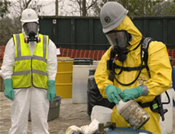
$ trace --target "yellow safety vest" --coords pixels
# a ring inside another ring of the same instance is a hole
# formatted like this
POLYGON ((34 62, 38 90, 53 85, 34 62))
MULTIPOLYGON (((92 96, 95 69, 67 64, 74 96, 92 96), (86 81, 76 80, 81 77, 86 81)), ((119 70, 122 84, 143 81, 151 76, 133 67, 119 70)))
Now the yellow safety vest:
POLYGON ((25 35, 22 33, 19 34, 13 34, 13 36, 15 47, 15 65, 13 68, 12 82, 13 88, 27 88, 32 86, 33 85, 34 87, 48 89, 48 80, 47 67, 48 51, 48 47, 49 37, 44 35, 39 34, 41 41, 37 43, 32 57, 30 50, 30 49, 28 44, 24 42, 25 35))

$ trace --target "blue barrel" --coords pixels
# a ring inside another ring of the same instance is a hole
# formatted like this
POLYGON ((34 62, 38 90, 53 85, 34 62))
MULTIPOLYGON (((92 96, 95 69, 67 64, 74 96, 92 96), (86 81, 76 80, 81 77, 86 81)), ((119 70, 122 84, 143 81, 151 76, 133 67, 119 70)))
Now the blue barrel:
MULTIPOLYGON (((112 129, 105 133, 106 134, 138 134, 142 132, 145 134, 153 134, 150 132, 145 130, 139 129, 140 130, 135 130, 132 128, 118 127, 113 130, 112 129)), ((78 133, 74 132, 73 134, 80 134, 82 133, 78 133)), ((96 133, 95 133, 93 134, 98 134, 96 133)))

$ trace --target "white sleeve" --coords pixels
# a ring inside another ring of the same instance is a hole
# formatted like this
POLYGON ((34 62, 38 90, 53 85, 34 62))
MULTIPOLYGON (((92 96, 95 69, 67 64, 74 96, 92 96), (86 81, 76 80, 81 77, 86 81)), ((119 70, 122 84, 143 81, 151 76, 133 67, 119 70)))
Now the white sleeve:
POLYGON ((10 78, 11 78, 11 77, 13 73, 13 67, 15 64, 15 47, 14 42, 12 37, 8 42, 5 48, 4 57, 3 56, 3 61, 1 69, 1 71, 3 79, 10 78))
POLYGON ((54 43, 53 44, 52 40, 49 39, 48 52, 48 59, 47 64, 48 78, 50 80, 55 80, 56 75, 57 71, 57 60, 56 47, 54 43))

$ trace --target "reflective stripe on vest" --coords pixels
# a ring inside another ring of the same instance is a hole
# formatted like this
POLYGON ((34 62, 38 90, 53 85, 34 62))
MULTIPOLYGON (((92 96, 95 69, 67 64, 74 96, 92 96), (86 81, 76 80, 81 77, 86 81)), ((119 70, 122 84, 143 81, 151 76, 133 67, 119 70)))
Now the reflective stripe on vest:
POLYGON ((32 84, 34 87, 48 89, 48 78, 47 69, 48 49, 48 40, 49 40, 48 36, 46 36, 39 34, 39 36, 41 40, 39 43, 36 43, 35 49, 32 57, 30 50, 30 49, 28 44, 24 42, 24 34, 22 33, 20 34, 15 34, 13 35, 15 47, 15 65, 13 68, 13 73, 12 78, 13 84, 13 88, 27 88, 31 86, 32 84))

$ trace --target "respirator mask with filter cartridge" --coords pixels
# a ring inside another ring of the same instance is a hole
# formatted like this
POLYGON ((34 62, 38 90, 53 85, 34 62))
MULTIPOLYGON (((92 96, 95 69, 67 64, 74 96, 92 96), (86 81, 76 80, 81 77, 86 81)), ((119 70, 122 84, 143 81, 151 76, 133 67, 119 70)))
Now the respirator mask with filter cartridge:
POLYGON ((34 22, 28 22, 30 23, 25 23, 23 26, 24 31, 27 37, 25 39, 26 44, 27 43, 31 41, 33 41, 40 42, 40 38, 38 36, 38 30, 39 28, 38 23, 34 22))
POLYGON ((113 30, 105 34, 109 42, 112 47, 113 51, 116 51, 114 52, 118 55, 117 59, 118 57, 118 60, 122 62, 125 61, 128 51, 129 53, 128 48, 130 44, 129 43, 129 42, 131 38, 131 35, 125 30, 113 30))

